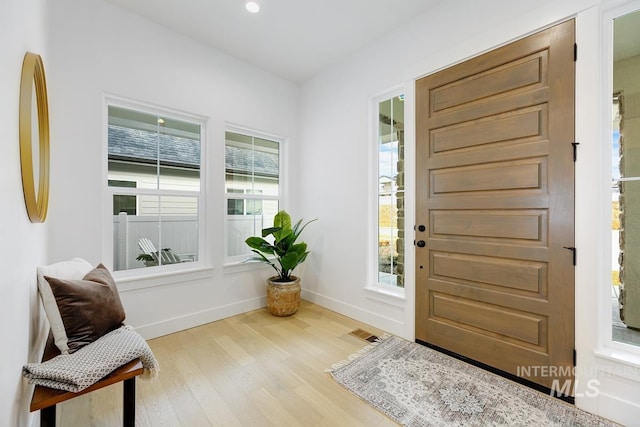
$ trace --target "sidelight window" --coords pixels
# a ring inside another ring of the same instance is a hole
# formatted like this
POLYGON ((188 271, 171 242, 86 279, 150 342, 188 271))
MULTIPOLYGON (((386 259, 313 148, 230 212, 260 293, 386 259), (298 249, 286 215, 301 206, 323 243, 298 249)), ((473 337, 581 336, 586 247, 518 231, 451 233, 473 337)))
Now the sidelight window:
POLYGON ((404 175, 404 97, 401 93, 381 100, 376 103, 377 140, 378 178, 377 204, 378 204, 377 226, 378 283, 387 286, 404 288, 404 202, 405 198, 404 175))
POLYGON ((640 346, 640 262, 640 242, 638 238, 640 227, 640 154, 638 150, 640 146, 640 120, 635 106, 640 105, 640 50, 633 31, 640 26, 640 10, 614 19, 613 30, 613 63, 612 154, 612 222, 611 226, 612 238, 612 272, 611 276, 612 288, 611 296, 612 312, 612 336, 614 341, 640 346))

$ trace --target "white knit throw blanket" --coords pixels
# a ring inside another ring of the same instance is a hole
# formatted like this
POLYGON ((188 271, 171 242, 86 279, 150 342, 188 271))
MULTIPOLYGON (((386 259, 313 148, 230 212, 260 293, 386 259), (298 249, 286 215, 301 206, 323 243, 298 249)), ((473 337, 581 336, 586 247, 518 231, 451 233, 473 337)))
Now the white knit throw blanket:
POLYGON ((159 365, 147 343, 141 336, 130 327, 124 326, 106 334, 97 340, 68 355, 59 355, 45 362, 28 364, 23 367, 23 375, 33 384, 74 392, 78 392, 94 384, 117 368, 139 357, 144 369, 142 378, 155 378, 159 371, 159 365))

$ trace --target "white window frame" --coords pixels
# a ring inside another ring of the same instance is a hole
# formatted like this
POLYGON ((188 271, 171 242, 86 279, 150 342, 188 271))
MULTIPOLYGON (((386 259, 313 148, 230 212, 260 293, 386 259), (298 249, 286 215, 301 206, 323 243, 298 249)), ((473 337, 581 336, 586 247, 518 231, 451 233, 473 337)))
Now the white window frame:
POLYGON ((594 352, 602 358, 629 364, 633 366, 640 366, 640 346, 625 343, 613 340, 611 309, 611 271, 613 267, 611 259, 612 250, 611 235, 611 227, 612 215, 611 206, 612 192, 611 183, 613 179, 611 172, 612 159, 611 138, 612 134, 611 105, 611 98, 613 94, 613 22, 615 18, 640 9, 640 1, 632 0, 615 6, 603 12, 602 17, 602 73, 603 79, 601 99, 602 104, 607 106, 602 109, 602 134, 601 141, 607 146, 602 149, 603 154, 602 159, 605 176, 601 201, 603 223, 601 224, 603 233, 602 258, 605 266, 601 281, 602 285, 598 294, 600 318, 605 320, 598 322, 600 326, 599 340, 602 346, 594 352))
POLYGON ((413 223, 413 216, 412 187, 412 179, 413 169, 409 164, 411 157, 406 156, 413 150, 408 146, 412 145, 413 138, 409 128, 413 122, 409 119, 414 109, 408 108, 413 92, 408 90, 408 85, 399 85, 370 98, 369 105, 370 131, 367 143, 369 155, 370 184, 369 189, 369 232, 367 280, 364 288, 368 293, 369 298, 400 307, 405 307, 407 291, 412 289, 412 285, 409 283, 413 276, 408 270, 413 267, 412 247, 407 243, 413 240, 409 225, 413 223), (391 286, 379 283, 378 278, 379 267, 378 262, 379 204, 379 159, 378 146, 379 124, 379 103, 402 94, 405 98, 404 106, 405 128, 405 149, 404 153, 405 177, 405 227, 404 231, 405 241, 405 269, 404 273, 405 283, 405 288, 391 286))
MULTIPOLYGON (((253 213, 248 213, 247 201, 253 197, 247 197, 247 195, 253 194, 249 190, 243 189, 231 189, 236 190, 229 193, 225 192, 226 197, 227 201, 227 216, 228 214, 228 202, 230 198, 229 195, 237 194, 239 197, 242 196, 241 200, 243 201, 242 214, 233 214, 237 216, 241 216, 256 215, 253 213)), ((261 191, 260 193, 256 193, 256 195, 262 195, 261 191)), ((259 200, 261 201, 264 199, 260 198, 259 200)))
POLYGON ((207 187, 205 178, 208 174, 206 156, 207 117, 195 114, 170 109, 152 104, 135 101, 112 95, 105 95, 103 105, 103 151, 104 155, 103 168, 103 180, 105 213, 103 236, 103 258, 109 265, 113 266, 113 208, 112 204, 114 194, 186 196, 198 198, 198 255, 196 261, 133 269, 113 271, 113 275, 119 284, 125 284, 124 290, 128 290, 162 285, 172 283, 171 275, 188 273, 192 278, 207 277, 212 273, 210 263, 206 263, 207 256, 205 242, 207 234, 206 215, 206 201, 207 187), (200 125, 200 191, 193 191, 157 190, 153 189, 117 187, 108 187, 108 130, 109 106, 120 107, 194 123, 200 125))
MULTIPOLYGON (((279 210, 285 209, 284 204, 286 185, 285 170, 285 151, 287 138, 285 137, 257 130, 241 125, 230 123, 225 123, 224 144, 226 148, 226 133, 230 132, 256 138, 264 139, 278 143, 278 158, 279 162, 278 177, 278 195, 276 196, 262 194, 232 193, 227 193, 226 188, 226 165, 224 161, 222 175, 224 190, 224 245, 223 252, 225 268, 246 269, 264 268, 265 264, 259 263, 248 263, 244 262, 252 255, 227 256, 228 238, 229 240, 227 225, 229 216, 227 207, 229 198, 234 198, 233 195, 241 196, 245 201, 250 199, 261 200, 274 200, 278 202, 279 210)), ((271 224, 267 224, 264 226, 271 226, 271 224)), ((246 203, 244 207, 246 212, 246 203)))

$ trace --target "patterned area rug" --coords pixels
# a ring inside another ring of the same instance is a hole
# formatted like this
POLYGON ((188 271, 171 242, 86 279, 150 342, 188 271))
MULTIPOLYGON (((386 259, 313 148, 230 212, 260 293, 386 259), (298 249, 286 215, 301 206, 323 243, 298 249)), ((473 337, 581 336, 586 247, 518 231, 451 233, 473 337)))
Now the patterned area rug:
POLYGON ((337 382, 369 404, 404 426, 608 426, 616 426, 617 424, 580 410, 569 404, 421 345, 390 335, 363 349, 348 360, 337 364, 328 370, 337 382))

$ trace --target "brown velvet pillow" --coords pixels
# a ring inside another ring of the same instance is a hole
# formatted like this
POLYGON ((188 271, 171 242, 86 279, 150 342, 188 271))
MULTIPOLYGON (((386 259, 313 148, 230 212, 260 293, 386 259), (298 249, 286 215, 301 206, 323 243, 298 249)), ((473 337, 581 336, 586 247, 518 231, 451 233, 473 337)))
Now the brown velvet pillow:
POLYGON ((103 264, 99 264, 96 268, 89 272, 80 280, 67 280, 44 276, 49 285, 54 297, 64 328, 64 336, 59 345, 56 339, 56 344, 63 354, 72 353, 84 346, 96 340, 105 334, 121 326, 125 318, 125 312, 121 302, 115 282, 108 270, 103 264))

